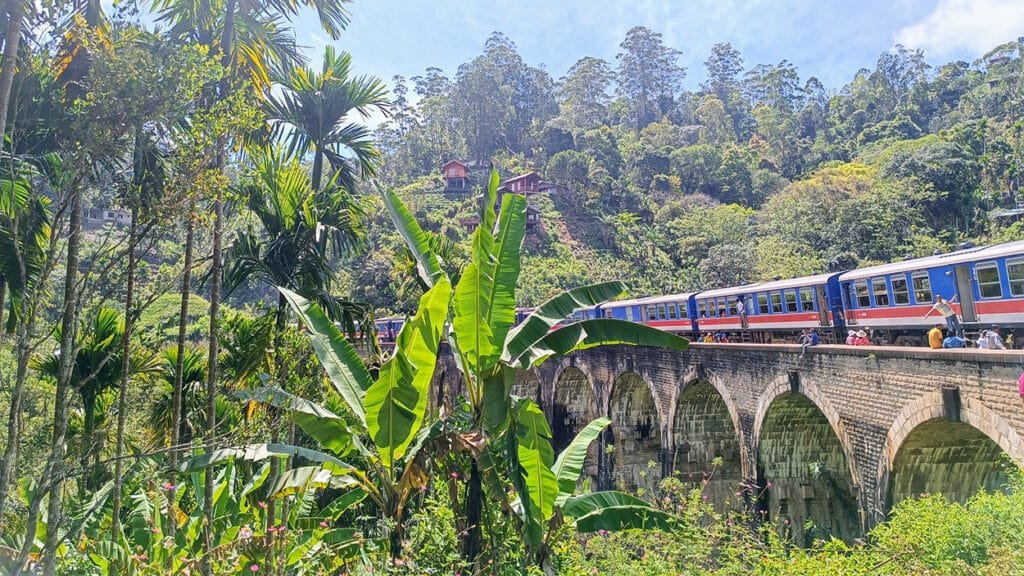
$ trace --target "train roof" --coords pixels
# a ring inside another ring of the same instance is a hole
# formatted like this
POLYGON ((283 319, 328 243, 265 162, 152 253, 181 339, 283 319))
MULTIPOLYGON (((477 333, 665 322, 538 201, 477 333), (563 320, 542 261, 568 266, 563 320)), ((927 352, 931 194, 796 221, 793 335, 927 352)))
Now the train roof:
POLYGON ((840 281, 846 281, 862 279, 895 273, 922 270, 948 265, 987 260, 1000 257, 1024 255, 1024 240, 989 246, 975 247, 933 256, 862 268, 843 273, 839 276, 840 281))
POLYGON ((789 279, 757 283, 734 287, 723 288, 702 292, 697 295, 701 299, 706 298, 732 296, 736 295, 798 287, 819 285, 824 284, 831 278, 837 275, 838 273, 833 272, 789 279))
POLYGON ((651 296, 615 301, 607 302, 601 305, 607 307, 618 307, 678 301, 684 301, 696 293, 693 292, 677 294, 651 296))

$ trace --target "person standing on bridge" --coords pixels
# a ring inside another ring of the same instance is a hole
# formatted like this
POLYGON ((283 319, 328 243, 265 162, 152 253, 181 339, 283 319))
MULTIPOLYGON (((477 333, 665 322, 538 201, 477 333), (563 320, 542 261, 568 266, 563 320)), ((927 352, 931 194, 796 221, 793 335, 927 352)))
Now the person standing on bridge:
POLYGON ((956 301, 957 297, 955 294, 950 301, 945 300, 941 295, 937 295, 935 304, 933 306, 925 316, 926 317, 937 311, 942 315, 946 323, 947 328, 951 334, 961 338, 963 337, 963 329, 959 319, 956 313, 953 309, 950 304, 956 301))
POLYGON ((932 349, 941 349, 943 342, 943 335, 942 324, 936 324, 928 333, 928 337, 929 347, 932 349))

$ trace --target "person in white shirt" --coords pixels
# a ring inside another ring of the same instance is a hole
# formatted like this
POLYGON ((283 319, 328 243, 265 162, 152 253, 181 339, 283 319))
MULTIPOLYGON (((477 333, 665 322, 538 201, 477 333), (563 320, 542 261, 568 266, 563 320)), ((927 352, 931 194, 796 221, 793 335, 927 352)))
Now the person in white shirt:
POLYGON ((989 349, 990 345, 989 334, 989 330, 982 330, 979 334, 976 344, 978 349, 989 349))
POLYGON ((946 323, 948 331, 954 335, 963 338, 963 329, 959 319, 956 313, 952 308, 950 304, 956 301, 957 297, 956 295, 949 301, 945 300, 941 295, 937 295, 935 303, 925 316, 927 317, 934 312, 938 311, 943 317, 946 323))
POLYGON ((995 350, 1005 350, 1006 347, 1000 334, 1000 328, 997 326, 993 326, 992 329, 987 332, 987 348, 995 350))

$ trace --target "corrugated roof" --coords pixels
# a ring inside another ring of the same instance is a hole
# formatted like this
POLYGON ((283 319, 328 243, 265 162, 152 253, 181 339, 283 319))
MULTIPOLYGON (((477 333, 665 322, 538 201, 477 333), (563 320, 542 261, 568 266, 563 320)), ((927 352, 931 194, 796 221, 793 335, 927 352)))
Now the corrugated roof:
POLYGON ((983 247, 976 247, 938 255, 863 268, 844 273, 838 278, 842 281, 862 279, 875 276, 881 276, 895 273, 921 270, 954 264, 992 259, 1007 256, 1024 255, 1024 241, 1017 241, 998 245, 983 247))

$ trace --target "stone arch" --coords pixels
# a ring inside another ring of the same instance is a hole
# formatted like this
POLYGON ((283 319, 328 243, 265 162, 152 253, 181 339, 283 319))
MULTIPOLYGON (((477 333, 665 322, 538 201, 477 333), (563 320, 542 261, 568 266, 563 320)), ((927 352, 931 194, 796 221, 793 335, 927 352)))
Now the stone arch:
POLYGON ((723 505, 733 500, 738 487, 750 474, 738 413, 728 394, 709 380, 696 379, 683 386, 676 400, 672 421, 672 469, 685 483, 705 484, 704 492, 711 502, 723 505), (721 464, 716 470, 713 463, 716 458, 721 459, 721 464))
POLYGON ((541 404, 541 383, 536 373, 532 370, 524 370, 518 369, 516 373, 511 392, 514 395, 531 399, 539 405, 541 404))
POLYGON ((608 444, 614 445, 614 451, 609 460, 611 479, 615 487, 631 490, 642 488, 649 492, 655 488, 661 475, 661 457, 662 439, 661 422, 653 389, 638 372, 626 371, 617 376, 613 382, 609 403, 609 415, 612 422, 609 429, 608 444))
POLYGON ((837 537, 851 542, 862 532, 862 515, 858 503, 858 481, 845 430, 838 415, 814 387, 792 386, 785 382, 771 388, 762 396, 755 424, 755 447, 757 474, 761 487, 759 495, 760 505, 770 521, 799 545, 807 546, 816 538, 837 537))
POLYGON ((958 395, 958 390, 949 389, 935 391, 908 403, 898 415, 889 431, 879 464, 878 483, 880 509, 875 514, 880 518, 902 499, 926 493, 940 493, 955 501, 965 501, 981 489, 994 490, 1003 488, 1007 479, 1005 454, 1019 465, 1024 464, 1024 438, 1003 418, 977 398, 958 395))
MULTIPOLYGON (((563 450, 582 429, 599 414, 593 386, 589 376, 577 366, 568 365, 558 372, 554 379, 552 407, 550 413, 553 447, 556 454, 563 450)), ((596 466, 596 443, 592 443, 584 469, 596 466)), ((585 473, 596 478, 596 468, 585 473)))

